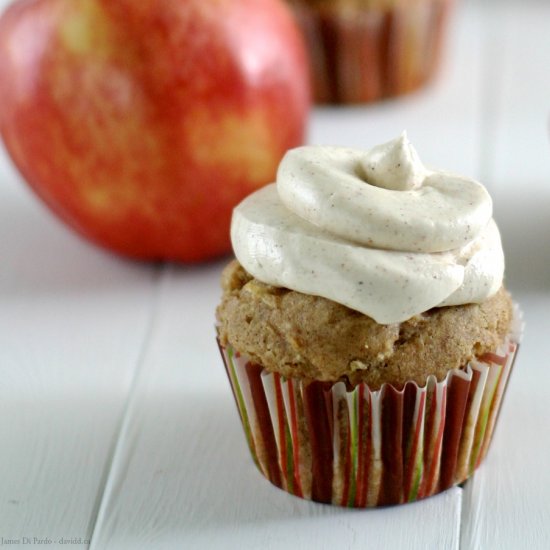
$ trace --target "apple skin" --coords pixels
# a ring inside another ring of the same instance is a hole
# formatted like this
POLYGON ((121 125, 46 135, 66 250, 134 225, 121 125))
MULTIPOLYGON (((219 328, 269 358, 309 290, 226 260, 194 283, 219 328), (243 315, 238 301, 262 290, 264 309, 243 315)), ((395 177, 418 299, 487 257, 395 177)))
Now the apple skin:
POLYGON ((58 0, 18 0, 0 17, 0 131, 9 154, 29 185, 60 218, 90 240, 113 251, 136 258, 185 261, 201 261, 230 251, 229 226, 232 208, 251 191, 274 180, 276 168, 286 150, 303 143, 310 103, 310 88, 307 59, 301 36, 287 7, 278 0, 58 0))

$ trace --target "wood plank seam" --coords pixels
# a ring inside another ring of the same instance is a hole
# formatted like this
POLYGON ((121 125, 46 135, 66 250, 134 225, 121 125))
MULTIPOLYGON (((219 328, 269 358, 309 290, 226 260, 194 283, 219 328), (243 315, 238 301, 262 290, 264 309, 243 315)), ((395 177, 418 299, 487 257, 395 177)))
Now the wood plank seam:
POLYGON ((479 142, 478 171, 481 182, 492 192, 497 182, 494 182, 495 146, 497 130, 496 123, 500 106, 498 101, 499 97, 498 91, 501 87, 504 62, 504 56, 502 50, 502 41, 498 38, 503 36, 500 27, 501 19, 495 16, 495 8, 490 4, 482 4, 479 8, 482 46, 480 67, 482 72, 480 80, 481 85, 480 89, 481 107, 479 122, 479 142))
POLYGON ((116 433, 116 437, 113 442, 112 449, 106 462, 105 471, 95 504, 93 513, 90 519, 89 536, 90 543, 88 548, 93 549, 95 545, 96 534, 101 528, 109 501, 115 482, 121 483, 123 478, 119 475, 118 463, 125 447, 125 436, 129 420, 132 416, 136 393, 146 360, 148 348, 155 330, 156 324, 159 317, 159 311, 162 283, 166 276, 168 268, 166 263, 161 263, 157 268, 154 279, 154 289, 151 301, 148 324, 136 363, 135 369, 116 433))
MULTIPOLYGON (((502 75, 505 56, 502 51, 502 37, 505 33, 502 27, 503 21, 502 15, 497 12, 493 4, 487 3, 478 7, 481 40, 480 67, 482 72, 480 80, 480 97, 481 109, 479 121, 479 143, 478 172, 480 179, 492 193, 498 183, 494 181, 494 176, 496 157, 495 142, 496 138, 498 114, 502 107, 499 103, 499 97, 498 92, 502 84, 502 75)), ((474 479, 467 480, 461 487, 461 511, 458 537, 459 541, 458 550, 473 550, 479 548, 479 526, 476 521, 481 501, 480 497, 483 490, 483 471, 474 474, 478 479, 477 487, 479 491, 474 491, 474 479)))

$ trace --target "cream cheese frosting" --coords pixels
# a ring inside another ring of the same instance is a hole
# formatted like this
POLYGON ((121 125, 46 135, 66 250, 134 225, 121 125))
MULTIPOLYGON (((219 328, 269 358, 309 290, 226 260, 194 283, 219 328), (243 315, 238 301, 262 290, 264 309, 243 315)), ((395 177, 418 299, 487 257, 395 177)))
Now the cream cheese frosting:
POLYGON ((397 323, 437 306, 456 305, 483 301, 495 293, 502 284, 504 260, 498 228, 492 218, 492 201, 484 187, 474 180, 424 166, 406 136, 402 134, 399 138, 366 151, 345 148, 308 146, 290 150, 280 163, 276 183, 263 188, 246 198, 234 211, 231 229, 232 242, 236 257, 248 272, 265 283, 327 298, 366 314, 381 324, 397 323))

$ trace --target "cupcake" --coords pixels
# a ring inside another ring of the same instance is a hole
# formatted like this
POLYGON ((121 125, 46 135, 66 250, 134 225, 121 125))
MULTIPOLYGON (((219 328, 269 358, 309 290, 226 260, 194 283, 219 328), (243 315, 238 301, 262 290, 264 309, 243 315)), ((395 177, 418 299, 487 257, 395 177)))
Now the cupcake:
POLYGON ((412 91, 426 83, 435 72, 440 56, 451 0, 289 0, 309 47, 315 99, 320 103, 353 103, 368 102, 399 95, 412 91))
POLYGON ((511 297, 503 285, 504 261, 499 231, 492 217, 492 200, 482 184, 465 177, 425 167, 404 134, 397 139, 367 151, 332 147, 302 147, 289 151, 280 164, 276 182, 250 195, 234 210, 231 233, 236 259, 225 268, 222 279, 223 297, 217 311, 218 341, 251 453, 259 470, 275 485, 297 496, 337 505, 363 507, 404 503, 433 495, 467 479, 486 455, 518 345, 521 325, 511 297))

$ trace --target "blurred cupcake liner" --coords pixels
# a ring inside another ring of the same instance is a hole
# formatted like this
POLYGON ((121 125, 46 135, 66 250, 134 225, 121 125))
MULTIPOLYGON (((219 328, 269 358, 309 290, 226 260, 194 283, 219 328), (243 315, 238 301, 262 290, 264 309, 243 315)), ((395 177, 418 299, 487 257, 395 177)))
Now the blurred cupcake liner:
POLYGON ((410 92, 424 85, 434 74, 438 65, 452 0, 415 0, 411 1, 395 0, 378 1, 318 2, 314 5, 306 0, 289 0, 295 12, 297 20, 302 29, 310 54, 315 98, 318 103, 358 103, 369 102, 410 92))
POLYGON ((431 375, 423 388, 410 381, 401 391, 388 384, 373 392, 363 383, 350 390, 343 382, 333 383, 287 379, 276 373, 270 373, 229 347, 220 347, 248 444, 256 466, 267 479, 280 488, 302 498, 349 507, 370 507, 411 502, 433 495, 462 482, 472 474, 486 455, 519 344, 522 329, 521 316, 518 311, 511 333, 499 349, 473 362, 464 370, 452 370, 440 383, 431 375))

